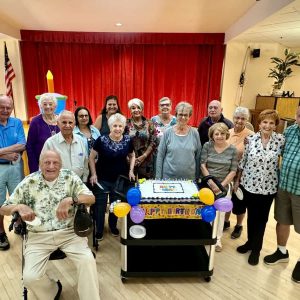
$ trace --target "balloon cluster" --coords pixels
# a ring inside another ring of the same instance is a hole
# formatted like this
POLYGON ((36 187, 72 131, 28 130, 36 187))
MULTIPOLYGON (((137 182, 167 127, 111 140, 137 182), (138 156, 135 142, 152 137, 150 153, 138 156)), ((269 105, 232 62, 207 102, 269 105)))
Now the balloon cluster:
POLYGON ((199 200, 203 203, 207 205, 201 209, 196 211, 197 214, 200 215, 205 222, 211 222, 215 219, 216 215, 216 210, 223 212, 228 212, 232 210, 233 205, 231 199, 224 197, 215 200, 215 196, 211 189, 207 188, 203 188, 199 190, 198 194, 199 200))
POLYGON ((139 206, 137 205, 140 203, 141 197, 141 193, 139 189, 140 188, 135 187, 128 189, 127 196, 127 202, 129 203, 117 201, 112 203, 110 207, 110 208, 117 217, 124 217, 129 213, 130 213, 130 217, 132 221, 136 224, 142 223, 145 217, 145 211, 139 206))

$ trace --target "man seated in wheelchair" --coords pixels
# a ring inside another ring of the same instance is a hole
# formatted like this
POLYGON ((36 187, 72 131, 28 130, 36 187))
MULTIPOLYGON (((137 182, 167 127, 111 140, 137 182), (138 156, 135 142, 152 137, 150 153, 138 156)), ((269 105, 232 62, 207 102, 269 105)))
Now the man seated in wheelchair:
POLYGON ((18 185, 13 193, 6 201, 1 208, 0 213, 6 215, 11 215, 18 212, 22 219, 27 223, 28 237, 25 239, 23 280, 26 287, 35 295, 37 299, 59 299, 62 288, 60 282, 49 278, 46 273, 46 267, 50 254, 59 247, 73 262, 77 268, 78 288, 78 292, 80 299, 100 299, 98 278, 95 259, 88 245, 86 237, 81 237, 75 234, 73 225, 76 202, 90 205, 94 203, 95 199, 93 195, 74 172, 65 169, 61 169, 62 162, 59 154, 55 151, 51 150, 47 150, 40 156, 40 171, 33 173, 28 176, 18 185))

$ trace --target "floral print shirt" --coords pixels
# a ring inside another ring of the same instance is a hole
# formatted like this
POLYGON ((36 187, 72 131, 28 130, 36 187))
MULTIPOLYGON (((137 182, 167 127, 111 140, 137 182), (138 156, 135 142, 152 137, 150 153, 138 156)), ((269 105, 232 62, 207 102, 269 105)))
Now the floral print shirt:
POLYGON ((142 125, 137 125, 133 119, 127 119, 127 132, 133 141, 133 145, 136 157, 137 158, 142 155, 150 145, 152 148, 152 152, 143 162, 138 168, 138 173, 140 178, 143 177, 149 178, 153 176, 153 152, 155 151, 158 144, 158 140, 156 135, 155 128, 152 122, 148 120, 144 117, 142 117, 142 125))
POLYGON ((156 130, 156 134, 159 140, 161 140, 161 138, 166 130, 167 129, 175 125, 176 123, 176 118, 177 117, 173 116, 168 124, 164 124, 161 119, 159 115, 158 115, 151 117, 151 120, 156 130))
POLYGON ((248 138, 248 142, 245 147, 245 151, 239 164, 239 169, 243 170, 241 179, 241 183, 246 190, 251 193, 256 194, 268 195, 276 193, 278 188, 279 156, 280 156, 284 146, 285 139, 283 135, 273 132, 267 145, 264 149, 261 139, 261 134, 259 132, 248 138))
POLYGON ((88 189, 77 175, 72 171, 65 169, 61 169, 58 178, 52 187, 48 186, 40 171, 35 172, 26 177, 16 188, 10 197, 4 202, 3 206, 11 205, 24 204, 32 208, 37 217, 41 220, 41 225, 35 226, 27 225, 27 229, 32 232, 36 232, 53 231, 73 227, 73 222, 75 210, 72 207, 69 213, 70 217, 63 220, 58 220, 56 216, 56 210, 61 200, 67 197, 77 196, 81 194, 92 195, 92 192, 88 189))

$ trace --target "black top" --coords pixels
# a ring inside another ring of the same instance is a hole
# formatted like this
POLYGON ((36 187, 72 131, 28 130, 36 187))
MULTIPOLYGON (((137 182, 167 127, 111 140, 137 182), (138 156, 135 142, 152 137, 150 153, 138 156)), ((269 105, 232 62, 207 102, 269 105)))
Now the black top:
POLYGON ((104 114, 103 112, 102 117, 102 122, 100 131, 101 135, 107 135, 111 132, 110 131, 108 124, 108 120, 105 112, 104 114))
POLYGON ((96 165, 96 171, 98 179, 99 180, 109 181, 112 182, 116 181, 119 175, 123 175, 128 176, 129 170, 129 166, 127 162, 127 158, 128 154, 133 152, 133 144, 130 137, 128 135, 124 135, 122 140, 118 142, 114 141, 107 135, 102 135, 94 142, 93 148, 98 154, 98 159, 96 165))
MULTIPOLYGON (((200 136, 201 145, 203 146, 205 143, 209 141, 208 134, 209 128, 214 124, 218 122, 216 122, 214 123, 211 119, 210 117, 205 117, 200 123, 198 127, 198 131, 200 136)), ((223 114, 221 114, 221 116, 219 120, 217 121, 227 125, 229 129, 234 127, 233 123, 228 119, 223 116, 223 114)))

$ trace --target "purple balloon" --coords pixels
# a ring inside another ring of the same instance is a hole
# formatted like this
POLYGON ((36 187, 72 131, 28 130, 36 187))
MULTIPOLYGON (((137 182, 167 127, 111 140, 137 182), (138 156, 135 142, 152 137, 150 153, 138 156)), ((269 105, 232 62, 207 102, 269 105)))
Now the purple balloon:
POLYGON ((231 200, 231 199, 224 197, 222 198, 218 198, 220 199, 215 200, 214 205, 214 207, 218 210, 222 212, 228 212, 232 210, 233 204, 231 200))
POLYGON ((145 213, 144 209, 140 208, 142 207, 137 206, 133 206, 131 209, 130 213, 130 217, 133 222, 137 224, 141 223, 144 219, 145 217, 145 213))

